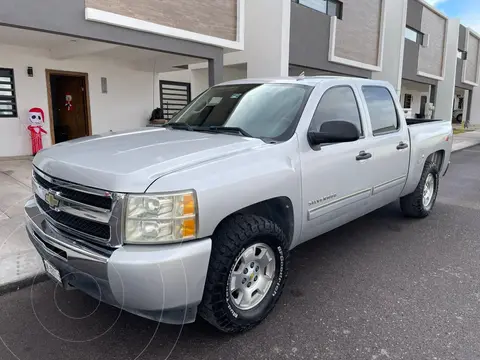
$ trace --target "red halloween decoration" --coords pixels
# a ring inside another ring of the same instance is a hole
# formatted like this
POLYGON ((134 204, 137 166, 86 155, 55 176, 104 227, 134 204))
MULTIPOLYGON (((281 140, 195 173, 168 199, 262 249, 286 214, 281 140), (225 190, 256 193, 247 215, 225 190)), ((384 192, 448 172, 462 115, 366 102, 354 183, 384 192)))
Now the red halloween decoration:
POLYGON ((42 139, 42 134, 48 134, 42 127, 44 120, 44 113, 42 109, 38 108, 33 108, 29 110, 29 120, 30 124, 27 128, 30 132, 31 139, 32 143, 32 151, 33 155, 34 155, 43 148, 42 139))

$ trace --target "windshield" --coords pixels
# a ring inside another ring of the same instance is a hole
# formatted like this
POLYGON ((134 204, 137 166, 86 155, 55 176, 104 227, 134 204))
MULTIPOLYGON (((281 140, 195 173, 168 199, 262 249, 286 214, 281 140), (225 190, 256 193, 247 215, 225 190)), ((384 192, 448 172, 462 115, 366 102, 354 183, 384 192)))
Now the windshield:
POLYGON ((188 124, 190 129, 212 129, 219 130, 231 128, 241 129, 238 134, 247 134, 253 137, 280 140, 286 140, 291 137, 295 130, 298 120, 313 87, 296 84, 239 84, 213 87, 202 94, 176 115, 169 123, 188 124))

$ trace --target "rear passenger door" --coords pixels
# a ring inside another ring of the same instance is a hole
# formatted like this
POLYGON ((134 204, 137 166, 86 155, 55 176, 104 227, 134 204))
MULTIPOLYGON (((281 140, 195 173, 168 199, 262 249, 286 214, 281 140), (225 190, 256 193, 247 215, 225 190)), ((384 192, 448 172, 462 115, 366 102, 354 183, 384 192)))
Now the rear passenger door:
POLYGON ((361 119, 358 90, 348 85, 332 86, 324 92, 318 104, 310 124, 308 131, 320 131, 321 126, 324 122, 338 120, 347 121, 353 123, 359 131, 361 137, 358 141, 316 145, 307 144, 301 153, 303 208, 305 221, 302 231, 301 241, 306 241, 364 214, 368 207, 374 174, 370 166, 372 158, 363 159, 361 154, 371 155, 369 140, 365 135, 367 130, 361 119))
POLYGON ((407 125, 405 121, 400 121, 400 114, 393 99, 396 94, 392 93, 389 88, 381 86, 361 86, 361 92, 365 100, 366 110, 371 126, 371 139, 370 146, 373 156, 373 170, 375 174, 372 195, 372 204, 374 208, 383 206, 397 199, 400 195, 405 183, 407 176, 410 157, 410 142, 407 125))

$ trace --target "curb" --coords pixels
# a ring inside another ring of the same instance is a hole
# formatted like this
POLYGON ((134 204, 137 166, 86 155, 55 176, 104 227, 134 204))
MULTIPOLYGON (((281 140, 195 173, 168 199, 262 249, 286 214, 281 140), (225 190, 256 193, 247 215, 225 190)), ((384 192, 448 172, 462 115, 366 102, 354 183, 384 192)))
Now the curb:
POLYGON ((0 296, 6 295, 6 294, 18 291, 29 286, 44 282, 50 279, 46 273, 40 273, 33 276, 30 276, 26 278, 6 284, 0 285, 0 296))
POLYGON ((459 149, 452 150, 451 152, 453 153, 464 150, 469 148, 474 147, 478 145, 480 145, 480 142, 476 143, 475 143, 464 147, 459 149))

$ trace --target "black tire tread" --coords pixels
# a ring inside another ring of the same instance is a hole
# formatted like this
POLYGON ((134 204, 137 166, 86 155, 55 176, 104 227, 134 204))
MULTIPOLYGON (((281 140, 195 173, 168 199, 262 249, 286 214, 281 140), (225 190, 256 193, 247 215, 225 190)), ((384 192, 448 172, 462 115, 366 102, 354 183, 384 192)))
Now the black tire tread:
POLYGON ((280 227, 273 222, 265 218, 254 215, 234 215, 220 224, 212 238, 212 249, 204 292, 203 300, 198 309, 198 314, 212 325, 224 332, 231 333, 237 333, 247 331, 259 324, 268 314, 274 308, 274 302, 260 318, 246 325, 233 322, 224 308, 224 294, 225 284, 221 283, 224 276, 229 273, 234 259, 249 240, 260 234, 277 238, 284 251, 284 275, 285 279, 282 284, 277 293, 276 299, 280 298, 288 273, 288 240, 280 227))
POLYGON ((424 218, 428 216, 433 207, 438 191, 438 169, 436 164, 432 161, 427 159, 419 182, 414 192, 401 198, 400 199, 400 203, 401 209, 404 215, 408 217, 419 218, 424 218), (434 174, 436 183, 435 190, 433 195, 434 197, 432 206, 430 210, 426 210, 423 205, 422 198, 423 200, 423 190, 426 179, 429 173, 433 173, 434 174))

